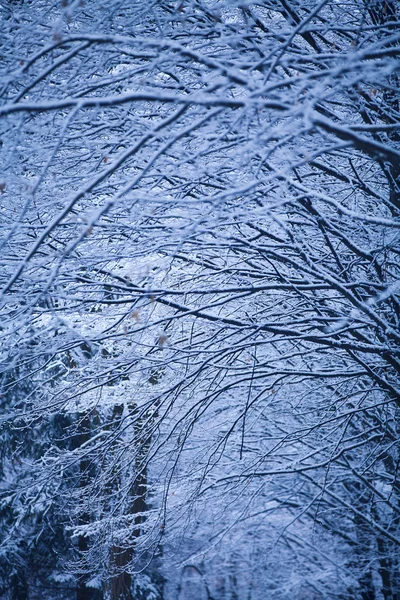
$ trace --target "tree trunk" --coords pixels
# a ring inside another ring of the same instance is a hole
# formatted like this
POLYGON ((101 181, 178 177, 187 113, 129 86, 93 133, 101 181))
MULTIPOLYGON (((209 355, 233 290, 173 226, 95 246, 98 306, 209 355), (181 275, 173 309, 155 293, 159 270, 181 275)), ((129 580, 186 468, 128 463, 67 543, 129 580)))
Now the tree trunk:
MULTIPOLYGON (((128 571, 129 567, 134 555, 134 547, 123 547, 116 545, 111 548, 110 555, 110 571, 115 573, 111 578, 109 587, 110 595, 110 600, 134 600, 132 589, 132 577, 128 571)), ((135 528, 133 536, 137 538, 140 534, 140 525, 144 520, 143 514, 146 509, 147 470, 140 465, 140 458, 144 457, 147 451, 148 444, 144 442, 141 454, 133 467, 138 473, 132 486, 130 493, 132 500, 129 510, 130 514, 137 515, 134 520, 135 528)), ((123 407, 122 405, 114 409, 114 425, 118 425, 123 413, 123 407)), ((135 425, 135 429, 140 429, 140 423, 135 425)), ((136 409, 131 407, 132 411, 136 409)))
MULTIPOLYGON (((102 591, 91 587, 87 587, 87 584, 90 579, 90 575, 84 567, 78 575, 76 598, 78 600, 102 600, 103 596, 102 591)), ((79 431, 74 445, 79 448, 90 439, 91 429, 90 414, 85 414, 78 425, 79 431)), ((83 490, 87 487, 93 474, 92 471, 93 467, 91 459, 85 458, 80 461, 79 470, 80 468, 79 487, 83 490)), ((78 549, 83 559, 89 548, 88 537, 80 535, 78 539, 78 549)), ((90 523, 90 514, 84 511, 79 520, 79 525, 85 525, 90 523)))

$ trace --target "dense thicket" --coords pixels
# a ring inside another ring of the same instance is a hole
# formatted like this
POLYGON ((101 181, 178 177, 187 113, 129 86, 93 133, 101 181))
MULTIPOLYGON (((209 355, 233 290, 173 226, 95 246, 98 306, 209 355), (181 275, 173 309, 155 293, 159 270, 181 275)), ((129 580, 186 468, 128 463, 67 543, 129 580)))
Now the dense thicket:
POLYGON ((399 88, 400 8, 397 0, 266 0, 260 3, 241 0, 62 2, 2 2, 1 75, 1 249, 2 481, 0 574, 3 598, 18 598, 139 599, 202 597, 240 600, 306 598, 393 600, 400 597, 399 372, 400 92, 399 88))

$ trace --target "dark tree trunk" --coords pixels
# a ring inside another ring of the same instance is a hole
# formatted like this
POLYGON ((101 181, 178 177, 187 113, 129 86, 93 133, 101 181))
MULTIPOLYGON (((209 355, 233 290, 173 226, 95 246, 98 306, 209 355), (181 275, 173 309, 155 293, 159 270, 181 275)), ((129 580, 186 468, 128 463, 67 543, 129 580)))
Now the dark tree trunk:
MULTIPOLYGON (((132 561, 134 554, 134 544, 130 547, 121 547, 117 545, 112 547, 110 553, 110 571, 115 573, 110 580, 110 600, 135 600, 132 591, 132 578, 129 572, 129 566, 132 561)), ((144 519, 143 514, 147 507, 146 503, 147 471, 140 463, 147 453, 148 444, 144 441, 141 453, 133 467, 137 473, 136 477, 131 489, 130 494, 132 500, 129 509, 130 514, 136 515, 134 520, 135 528, 133 535, 134 539, 140 536, 140 526, 144 519)), ((118 406, 114 411, 114 426, 118 424, 122 416, 123 406, 118 406)), ((140 423, 135 425, 136 433, 140 435, 140 423)), ((132 411, 136 409, 133 406, 132 411)))
MULTIPOLYGON (((86 586, 91 577, 85 568, 82 568, 82 572, 78 574, 76 600, 103 600, 103 595, 102 591, 91 587, 86 586)), ((90 439, 91 433, 91 422, 90 415, 87 414, 82 417, 78 427, 78 434, 75 439, 75 447, 79 448, 90 439)), ((89 458, 85 458, 80 461, 79 470, 80 468, 79 485, 83 492, 88 485, 93 475, 93 466, 92 462, 89 458)), ((89 548, 88 537, 80 535, 78 539, 78 549, 83 561, 89 548)), ((91 518, 89 512, 84 512, 79 519, 79 525, 85 525, 90 523, 91 518)))
POLYGON ((28 588, 25 576, 25 574, 19 571, 13 574, 10 579, 10 596, 11 600, 28 600, 28 588))

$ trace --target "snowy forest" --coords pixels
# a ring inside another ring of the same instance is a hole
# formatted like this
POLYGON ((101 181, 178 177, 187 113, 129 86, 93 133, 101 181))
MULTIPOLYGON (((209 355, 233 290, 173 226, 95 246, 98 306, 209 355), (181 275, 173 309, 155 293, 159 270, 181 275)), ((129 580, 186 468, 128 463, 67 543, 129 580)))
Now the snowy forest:
POLYGON ((0 0, 0 600, 400 600, 400 0, 0 0))

